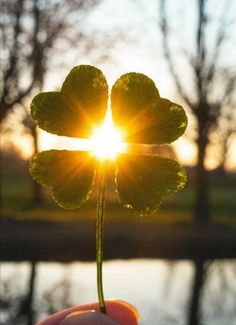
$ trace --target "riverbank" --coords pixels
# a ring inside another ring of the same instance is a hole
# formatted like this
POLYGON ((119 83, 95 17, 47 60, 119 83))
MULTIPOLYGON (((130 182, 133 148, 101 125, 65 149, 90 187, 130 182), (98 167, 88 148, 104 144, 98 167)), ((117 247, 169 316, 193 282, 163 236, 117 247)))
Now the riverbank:
MULTIPOLYGON (((118 223, 107 221, 105 225, 104 259, 108 260, 113 259, 146 258, 181 259, 213 259, 236 258, 236 229, 229 226, 218 224, 214 224, 200 225, 192 223, 182 223, 161 225, 149 223, 140 224, 118 223)), ((86 221, 81 219, 79 223, 73 222, 60 222, 30 221, 16 221, 11 218, 1 218, 0 221, 1 232, 0 236, 1 252, 1 261, 48 261, 69 262, 77 260, 84 261, 95 261, 95 223, 90 220, 86 221)))

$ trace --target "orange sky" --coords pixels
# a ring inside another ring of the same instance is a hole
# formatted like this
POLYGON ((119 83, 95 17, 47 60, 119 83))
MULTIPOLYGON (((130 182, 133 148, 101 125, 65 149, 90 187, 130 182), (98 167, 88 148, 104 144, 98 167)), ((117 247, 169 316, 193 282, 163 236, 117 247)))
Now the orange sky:
MULTIPOLYGON (((40 150, 60 149, 64 149, 73 150, 86 148, 86 143, 81 139, 70 138, 53 135, 39 129, 39 140, 40 150)), ((173 143, 174 148, 178 158, 183 164, 191 166, 195 165, 196 159, 196 147, 185 135, 173 143)), ((19 147, 23 158, 27 159, 31 157, 32 153, 32 138, 28 135, 20 135, 16 133, 12 134, 8 140, 12 141, 15 145, 19 147)), ((232 142, 230 153, 226 165, 228 170, 236 171, 236 135, 232 142)), ((206 166, 210 169, 217 167, 217 158, 214 154, 215 150, 211 150, 206 161, 206 166)), ((5 142, 4 137, 2 142, 5 142)))
MULTIPOLYGON (((119 41, 110 49, 106 58, 104 59, 105 53, 100 54, 101 49, 96 49, 89 53, 85 53, 78 48, 70 49, 61 55, 60 53, 56 53, 56 59, 63 62, 59 72, 57 66, 54 71, 52 67, 47 76, 44 88, 45 91, 51 91, 57 89, 62 83, 67 74, 74 65, 83 64, 91 64, 99 67, 104 73, 110 86, 114 83, 116 79, 126 72, 134 71, 144 73, 154 80, 162 97, 166 97, 173 101, 183 104, 179 101, 173 81, 170 75, 161 50, 161 46, 160 35, 157 31, 157 21, 158 9, 156 0, 151 0, 147 3, 143 0, 144 6, 131 1, 124 0, 118 1, 104 0, 85 20, 87 28, 94 34, 118 28, 124 28, 126 34, 130 33, 130 41, 125 42, 119 41), (141 30, 145 37, 140 37, 141 30), (71 59, 79 56, 79 60, 71 59), (98 59, 101 55, 103 59, 98 59)), ((189 137, 193 128, 193 122, 189 116, 189 124, 186 134, 173 144, 179 160, 188 165, 194 165, 196 158, 196 147, 189 137)), ((75 149, 79 140, 77 140, 59 137, 40 131, 40 149, 43 150, 57 148, 70 148, 75 149)), ((16 124, 13 134, 9 135, 5 138, 20 147, 23 158, 29 158, 32 153, 32 147, 31 138, 27 135, 21 133, 20 126, 16 124)), ((181 23, 188 22, 191 28, 185 30, 181 29, 185 45, 191 47, 192 27, 193 16, 194 10, 180 11, 184 14, 181 23)), ((231 143, 230 154, 227 161, 227 168, 236 171, 236 135, 231 143)), ((206 164, 208 168, 215 168, 217 165, 217 146, 214 146, 208 153, 206 164)), ((180 2, 176 0, 171 4, 173 12, 177 12, 178 6, 187 7, 191 7, 191 3, 187 1, 180 2)), ((227 58, 227 62, 232 62, 233 67, 232 55, 236 52, 229 47, 223 58, 227 58)), ((211 16, 217 17, 217 8, 220 4, 215 4, 210 8, 211 16)), ((181 76, 187 89, 189 85, 188 75, 184 73, 184 68, 181 76)), ((180 20, 176 16, 177 27, 182 28, 178 23, 180 20)), ((4 137, 2 137, 2 143, 4 142, 4 137)))

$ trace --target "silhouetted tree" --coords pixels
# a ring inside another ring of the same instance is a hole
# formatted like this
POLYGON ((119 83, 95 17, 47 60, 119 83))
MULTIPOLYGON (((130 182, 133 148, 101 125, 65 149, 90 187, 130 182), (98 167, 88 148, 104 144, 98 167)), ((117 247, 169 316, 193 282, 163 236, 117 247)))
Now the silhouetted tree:
MULTIPOLYGON (((25 127, 26 131, 27 134, 31 135, 33 142, 33 154, 35 154, 39 152, 38 134, 36 125, 35 124, 33 120, 32 120, 26 107, 25 108, 25 115, 22 122, 25 127)), ((32 179, 31 178, 32 188, 32 203, 35 205, 39 205, 43 202, 42 187, 41 185, 36 182, 32 179)))
POLYGON ((234 100, 234 101, 228 104, 228 110, 225 110, 225 111, 219 122, 217 126, 217 131, 215 135, 215 140, 219 145, 218 157, 219 161, 218 168, 222 175, 225 174, 226 168, 226 164, 229 153, 230 148, 232 144, 231 142, 233 138, 236 133, 236 100, 234 100))
POLYGON ((57 43, 64 44, 64 50, 69 48, 68 44, 72 42, 76 44, 84 39, 85 35, 78 27, 82 25, 83 14, 86 13, 100 1, 98 0, 69 0, 65 1, 23 0, 3 0, 0 5, 1 17, 1 41, 2 45, 1 54, 1 88, 0 97, 0 120, 2 120, 15 105, 23 102, 34 89, 42 87, 46 73, 55 58, 53 56, 53 52, 57 43))
MULTIPOLYGON (((218 28, 216 32, 215 42, 212 48, 209 42, 209 31, 210 19, 207 10, 207 0, 196 0, 196 10, 197 16, 194 39, 194 47, 190 49, 184 49, 184 55, 186 62, 183 70, 190 69, 192 78, 188 83, 192 83, 192 89, 188 92, 184 86, 181 73, 176 62, 176 57, 173 49, 170 45, 170 17, 167 16, 166 4, 166 0, 159 0, 160 18, 160 26, 162 37, 162 42, 165 58, 179 94, 182 99, 189 108, 196 122, 197 135, 195 141, 198 149, 196 170, 195 177, 195 183, 196 193, 194 215, 196 221, 206 221, 210 218, 209 195, 209 187, 207 173, 205 165, 206 151, 211 135, 220 124, 220 120, 228 109, 228 104, 232 99, 235 88, 236 78, 235 71, 226 66, 223 66, 218 62, 223 53, 223 49, 228 37, 227 32, 227 27, 229 26, 228 15, 231 11, 230 4, 233 1, 226 1, 218 22, 218 28)), ((226 133, 226 143, 229 136, 226 133)), ((236 105, 231 105, 232 110, 236 105)), ((181 44, 182 48, 185 44, 181 44)))
POLYGON ((207 273, 207 269, 208 267, 207 262, 202 259, 198 258, 200 259, 193 261, 194 267, 194 274, 192 283, 192 287, 190 301, 188 319, 188 325, 200 325, 201 321, 201 308, 200 304, 202 300, 202 294, 207 273))
MULTIPOLYGON (((85 14, 99 3, 99 0, 74 0, 46 2, 42 0, 19 0, 15 1, 11 0, 3 0, 0 5, 1 15, 1 24, 2 60, 0 96, 0 121, 2 121, 17 104, 21 104, 20 107, 24 109, 25 101, 32 92, 38 92, 42 89, 47 71, 54 60, 55 46, 59 42, 63 45, 64 49, 69 49, 71 44, 77 44, 85 39, 84 33, 78 28, 82 23, 82 13, 85 14)), ((30 120, 29 113, 25 110, 25 116, 23 122, 33 139, 33 152, 38 153, 38 145, 37 130, 34 124, 30 120)), ((42 203, 42 190, 39 184, 32 180, 32 197, 33 203, 38 204, 42 203)))
POLYGON ((21 318, 24 317, 25 319, 26 325, 33 325, 35 322, 35 313, 33 307, 34 295, 35 289, 36 269, 36 265, 35 261, 30 263, 30 268, 28 286, 28 290, 27 294, 23 297, 19 304, 18 310, 16 316, 15 315, 16 320, 21 318))

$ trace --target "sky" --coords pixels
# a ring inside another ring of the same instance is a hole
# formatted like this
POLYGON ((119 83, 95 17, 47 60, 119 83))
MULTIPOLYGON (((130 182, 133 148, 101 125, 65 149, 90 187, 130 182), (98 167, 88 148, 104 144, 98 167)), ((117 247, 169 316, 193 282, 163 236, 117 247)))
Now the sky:
MULTIPOLYGON (((166 63, 162 56, 161 36, 158 30, 158 0, 103 0, 84 20, 84 27, 90 37, 95 37, 99 39, 98 35, 106 35, 107 39, 114 38, 114 35, 118 35, 116 41, 112 40, 112 46, 107 48, 102 54, 99 46, 86 53, 80 48, 72 48, 64 53, 57 52, 55 59, 64 63, 60 69, 53 69, 48 74, 44 87, 45 91, 55 90, 61 85, 65 77, 74 65, 83 64, 93 64, 102 70, 111 86, 119 76, 127 72, 134 71, 144 73, 154 80, 162 97, 166 97, 183 105, 177 93, 166 63)), ((171 44, 175 48, 179 71, 183 82, 186 89, 191 92, 191 88, 189 71, 185 67, 185 63, 182 58, 183 48, 193 49, 194 24, 195 18, 195 0, 168 0, 168 12, 171 17, 171 26, 173 30, 171 44)), ((196 160, 196 148, 193 143, 194 129, 194 121, 187 109, 189 123, 186 135, 174 143, 177 155, 182 162, 192 166, 196 160)), ((75 142, 70 143, 69 139, 50 135, 40 130, 40 146, 42 150, 56 148, 75 148, 75 142)), ((229 4, 227 0, 216 1, 209 0, 209 17, 212 21, 207 42, 210 48, 214 42, 214 38, 216 26, 214 22, 218 18, 221 7, 229 4)), ((232 39, 228 43, 220 64, 234 67, 235 61, 236 29, 231 28, 228 33, 232 39)), ((13 141, 21 146, 24 157, 28 158, 31 153, 31 138, 25 134, 19 137, 16 133, 13 141)), ((236 170, 236 135, 231 143, 231 154, 228 160, 228 168, 236 170)), ((217 164, 216 148, 209 149, 209 156, 207 160, 207 167, 214 168, 217 164)), ((236 0, 232 0, 230 16, 234 16, 236 12, 236 0)))

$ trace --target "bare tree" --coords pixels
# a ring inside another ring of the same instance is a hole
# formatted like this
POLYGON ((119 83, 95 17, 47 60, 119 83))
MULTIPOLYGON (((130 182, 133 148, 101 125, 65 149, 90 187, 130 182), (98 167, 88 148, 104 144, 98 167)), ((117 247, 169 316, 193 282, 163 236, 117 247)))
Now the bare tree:
POLYGON ((73 41, 76 46, 85 37, 83 31, 77 27, 81 26, 84 15, 86 13, 100 1, 98 0, 70 0, 64 1, 26 0, 3 0, 0 5, 1 17, 1 41, 2 47, 1 52, 2 70, 1 74, 0 111, 0 120, 2 120, 15 105, 23 102, 26 97, 31 93, 33 89, 42 87, 46 73, 54 58, 52 54, 55 47, 58 42, 64 45, 64 50, 69 48, 68 44, 73 41))
MULTIPOLYGON (((228 109, 228 103, 232 100, 235 87, 236 74, 227 66, 223 67, 219 62, 220 57, 223 53, 223 49, 227 42, 227 28, 229 25, 228 13, 230 13, 230 1, 225 1, 226 5, 222 10, 218 23, 218 27, 216 33, 215 43, 212 50, 209 44, 209 29, 210 21, 207 10, 207 0, 196 0, 197 18, 194 39, 195 46, 190 54, 190 48, 183 51, 186 62, 185 70, 189 67, 192 77, 192 89, 188 92, 183 84, 174 53, 170 45, 170 20, 167 15, 166 0, 159 0, 160 18, 160 28, 162 36, 162 42, 165 58, 179 94, 182 99, 189 108, 196 122, 196 137, 195 141, 198 149, 196 170, 195 177, 195 186, 196 192, 194 216, 197 221, 206 221, 210 218, 209 195, 209 187, 206 167, 205 166, 206 150, 209 143, 211 134, 215 132, 220 123, 221 118, 225 117, 225 109, 228 109)), ((235 109, 235 103, 230 107, 235 109)), ((229 134, 225 134, 227 140, 229 134)))
MULTIPOLYGON (((217 170, 221 172, 222 176, 223 175, 225 174, 226 166, 227 158, 228 160, 229 151, 231 147, 233 138, 236 134, 236 100, 234 97, 233 99, 233 94, 229 98, 226 109, 224 109, 223 113, 217 124, 217 128, 215 134, 215 142, 217 142, 219 147, 218 154, 218 158, 219 162, 217 170)), ((236 95, 235 92, 234 95, 236 95)))
POLYGON ((25 324, 28 325, 33 325, 35 322, 35 312, 33 306, 35 292, 36 270, 36 266, 37 266, 36 262, 32 261, 30 264, 29 276, 27 292, 25 296, 22 297, 22 299, 19 303, 18 309, 16 314, 15 317, 17 323, 22 317, 25 318, 25 324))
MULTIPOLYGON (((32 137, 33 143, 33 154, 35 154, 39 152, 39 142, 37 128, 34 122, 31 118, 26 107, 25 108, 25 115, 22 122, 25 127, 26 133, 30 135, 32 137)), ((32 204, 37 205, 38 205, 42 204, 43 200, 42 190, 42 186, 36 182, 33 179, 31 180, 32 184, 32 199, 31 197, 32 204)))
POLYGON ((202 300, 202 293, 204 288, 204 284, 207 274, 208 265, 207 262, 200 258, 197 260, 193 261, 194 267, 194 275, 193 279, 192 286, 190 301, 188 313, 187 317, 188 319, 187 324, 190 325, 197 325, 201 324, 201 311, 200 304, 202 300))
MULTIPOLYGON (((31 120, 28 112, 25 108, 25 101, 34 91, 41 91, 44 83, 47 71, 50 71, 50 66, 55 58, 56 46, 60 42, 60 49, 69 50, 72 44, 78 46, 78 41, 84 45, 86 37, 81 28, 85 14, 99 3, 99 0, 92 0, 88 1, 84 0, 51 1, 39 0, 3 0, 0 5, 1 15, 1 37, 2 49, 1 54, 2 68, 0 78, 1 87, 0 96, 0 121, 5 120, 5 117, 17 106, 26 114, 22 122, 32 137, 33 141, 34 153, 38 153, 38 146, 37 131, 35 126, 31 120)), ((32 202, 39 205, 42 201, 41 187, 37 183, 33 182, 32 202)), ((87 42, 91 47, 91 39, 87 42)))

